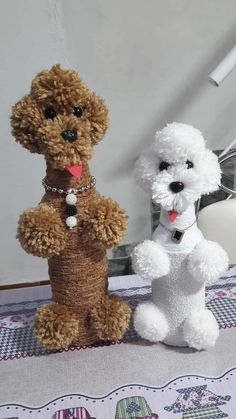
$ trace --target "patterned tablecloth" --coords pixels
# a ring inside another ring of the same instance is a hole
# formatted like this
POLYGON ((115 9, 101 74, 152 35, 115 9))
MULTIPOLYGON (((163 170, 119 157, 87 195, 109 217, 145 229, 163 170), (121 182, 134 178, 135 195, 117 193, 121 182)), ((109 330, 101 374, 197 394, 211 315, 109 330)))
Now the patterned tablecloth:
MULTIPOLYGON (((35 297, 30 300, 4 304, 0 305, 0 360, 6 360, 30 356, 47 354, 55 352, 44 349, 38 345, 33 334, 33 321, 35 313, 38 307, 50 301, 49 299, 37 299, 37 291, 35 288, 35 297)), ((218 322, 220 328, 229 328, 236 327, 236 267, 233 267, 221 278, 212 286, 208 287, 206 291, 206 302, 207 306, 214 314, 218 322)), ((140 279, 133 274, 131 282, 133 286, 130 288, 111 289, 110 292, 118 294, 127 301, 133 310, 140 301, 144 301, 150 297, 151 287, 147 284, 143 286, 144 282, 140 283, 140 279)), ((131 322, 130 328, 125 335, 123 341, 130 342, 137 340, 138 336, 134 330, 131 322)), ((72 351, 81 349, 85 347, 71 347, 65 351, 72 351)), ((124 283, 129 284, 129 275, 124 283)), ((96 345, 106 345, 106 343, 102 342, 96 345)))
POLYGON ((59 397, 49 401, 45 405, 36 407, 19 404, 7 404, 0 406, 0 419, 7 419, 124 419, 218 419, 227 417, 232 419, 236 418, 235 402, 236 394, 236 368, 228 371, 221 376, 213 378, 196 375, 186 375, 177 377, 160 387, 155 387, 138 384, 131 384, 122 386, 101 397, 96 397, 75 393, 62 395, 59 397))
MULTIPOLYGON (((217 376, 209 376, 202 374, 191 373, 195 368, 195 364, 190 364, 190 370, 185 374, 181 375, 173 372, 163 385, 151 386, 139 381, 134 382, 129 380, 127 384, 116 387, 112 386, 109 392, 98 397, 91 393, 83 392, 83 380, 75 380, 73 387, 74 392, 66 392, 66 384, 63 390, 55 392, 55 397, 50 397, 46 391, 44 404, 36 403, 28 404, 24 402, 26 395, 24 388, 16 396, 14 388, 15 379, 14 372, 17 365, 21 364, 17 374, 24 371, 24 363, 34 363, 41 359, 41 367, 45 359, 49 361, 64 354, 45 356, 51 353, 38 345, 34 337, 32 329, 35 312, 38 307, 49 301, 50 291, 49 287, 42 293, 42 287, 37 287, 28 290, 0 292, 0 350, 1 367, 5 372, 6 376, 1 376, 2 390, 5 388, 4 377, 6 382, 6 390, 0 406, 0 419, 153 419, 212 419, 227 418, 236 419, 236 373, 235 362, 217 376), (11 361, 10 359, 32 357, 27 359, 11 361), (35 355, 44 355, 39 358, 35 355)), ((232 328, 236 327, 236 267, 232 267, 216 284, 206 289, 206 304, 213 312, 221 329, 232 328)), ((146 300, 150 295, 151 287, 137 276, 130 276, 110 281, 110 293, 116 292, 128 301, 133 310, 140 301, 146 300), (130 283, 130 289, 124 288, 130 283)), ((124 342, 131 342, 139 339, 131 326, 124 338, 124 342)), ((35 387, 30 377, 23 373, 28 382, 24 385, 27 390, 31 385, 35 387)), ((164 359, 175 356, 173 352, 164 353, 164 359)), ((76 351, 83 348, 71 347, 66 351, 76 351)), ((65 367, 70 360, 65 359, 60 362, 65 367)), ((90 350, 83 352, 89 360, 90 350)), ((178 360, 186 356, 184 352, 178 356, 178 360)), ((46 384, 41 375, 41 386, 46 384)), ((112 363, 112 350, 109 357, 112 363)), ((52 379, 51 384, 53 389, 54 382, 52 379)), ((77 354, 70 354, 70 357, 77 354)))

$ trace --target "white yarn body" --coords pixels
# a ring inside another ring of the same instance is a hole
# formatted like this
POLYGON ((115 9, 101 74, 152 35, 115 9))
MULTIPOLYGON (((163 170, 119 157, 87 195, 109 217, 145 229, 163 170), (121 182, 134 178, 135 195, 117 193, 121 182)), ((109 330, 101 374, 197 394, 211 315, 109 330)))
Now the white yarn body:
POLYGON ((219 333, 219 329, 216 320, 211 311, 205 307, 205 285, 211 284, 219 278, 228 267, 228 256, 219 244, 205 239, 195 223, 195 210, 194 203, 203 195, 216 191, 220 183, 221 171, 216 155, 206 148, 203 136, 200 131, 188 125, 174 122, 156 133, 155 141, 140 157, 136 165, 136 170, 135 174, 138 182, 145 190, 151 192, 153 202, 160 204, 162 209, 160 220, 160 224, 154 233, 152 240, 145 240, 134 248, 132 255, 132 264, 135 272, 152 283, 152 299, 137 306, 134 315, 134 328, 141 337, 152 342, 164 342, 171 345, 192 347, 199 350, 208 349, 214 346, 219 333), (172 233, 176 229, 185 232, 180 243, 173 242, 172 233), (177 218, 172 222, 168 217, 174 215, 173 210, 178 213, 177 218))
POLYGON ((179 215, 173 223, 169 220, 167 211, 162 210, 160 219, 161 223, 153 234, 153 239, 142 243, 135 248, 132 255, 133 267, 137 273, 152 282, 152 296, 151 300, 138 306, 134 314, 134 326, 138 334, 149 341, 156 342, 161 341, 172 346, 189 346, 199 350, 213 347, 219 334, 219 329, 215 317, 205 306, 205 285, 213 283, 228 267, 228 257, 225 251, 216 243, 205 240, 195 221, 195 213, 194 204, 179 215), (172 238, 172 232, 177 229, 185 232, 180 243, 175 243, 172 238))
MULTIPOLYGON (((193 312, 205 308, 205 283, 197 282, 190 273, 187 266, 188 256, 199 242, 203 240, 203 236, 196 223, 185 231, 182 241, 178 244, 173 242, 171 238, 171 233, 160 225, 158 226, 153 235, 153 241, 161 244, 167 253, 170 259, 170 272, 165 276, 153 280, 152 285, 152 301, 161 311, 165 316, 168 322, 169 330, 163 342, 170 345, 183 346, 187 345, 183 335, 183 323, 193 312)), ((162 210, 160 220, 163 225, 170 230, 178 229, 183 230, 192 224, 196 218, 195 213, 194 206, 191 206, 179 217, 173 222, 169 221, 167 213, 162 210)))

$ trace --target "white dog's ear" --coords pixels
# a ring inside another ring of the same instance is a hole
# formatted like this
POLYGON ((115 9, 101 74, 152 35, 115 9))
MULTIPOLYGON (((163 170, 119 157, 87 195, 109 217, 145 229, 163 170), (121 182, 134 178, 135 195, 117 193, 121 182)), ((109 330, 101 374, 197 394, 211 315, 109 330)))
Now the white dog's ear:
POLYGON ((159 135, 161 134, 161 130, 157 130, 155 133, 155 140, 158 141, 159 139, 159 135))
POLYGON ((137 161, 135 165, 135 168, 134 173, 137 183, 145 190, 149 192, 151 191, 151 188, 157 174, 157 171, 158 159, 153 150, 154 149, 151 145, 148 149, 143 152, 137 161))
POLYGON ((207 149, 206 149, 202 155, 201 158, 198 168, 203 177, 203 186, 202 195, 211 193, 219 189, 219 187, 221 180, 221 171, 220 164, 219 164, 217 156, 211 151, 207 149))

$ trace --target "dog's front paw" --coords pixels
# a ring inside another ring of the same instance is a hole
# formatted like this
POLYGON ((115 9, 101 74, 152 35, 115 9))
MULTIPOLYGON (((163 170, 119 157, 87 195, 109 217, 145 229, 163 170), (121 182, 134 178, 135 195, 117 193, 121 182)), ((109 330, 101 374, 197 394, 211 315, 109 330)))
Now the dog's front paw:
POLYGON ((169 257, 160 244, 157 243, 150 240, 146 240, 134 248, 132 255, 132 263, 134 270, 137 274, 150 281, 168 274, 170 268, 170 264, 169 257))
POLYGON ((61 252, 64 248, 66 244, 67 232, 63 225, 59 215, 55 209, 46 204, 42 204, 37 207, 30 209, 24 212, 20 217, 18 225, 17 236, 23 248, 26 252, 38 257, 49 258, 61 252))
POLYGON ((189 257, 188 263, 188 267, 189 271, 196 280, 200 282, 205 282, 206 284, 210 284, 214 282, 227 270, 228 266, 228 255, 219 244, 211 241, 202 240, 193 250, 189 257))
POLYGON ((91 245, 107 248, 111 248, 119 244, 123 239, 127 224, 127 216, 124 210, 120 207, 118 203, 109 198, 106 199, 101 199, 97 205, 95 205, 84 212, 79 228, 80 233, 85 241, 89 241, 91 245))

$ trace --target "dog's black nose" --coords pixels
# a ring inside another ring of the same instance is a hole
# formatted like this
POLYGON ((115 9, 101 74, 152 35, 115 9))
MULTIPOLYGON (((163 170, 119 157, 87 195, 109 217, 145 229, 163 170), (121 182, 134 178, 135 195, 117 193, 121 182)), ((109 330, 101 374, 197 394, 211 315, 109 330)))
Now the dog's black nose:
POLYGON ((73 142, 77 139, 77 132, 73 130, 65 130, 61 132, 61 136, 63 139, 72 143, 73 142))
POLYGON ((172 192, 177 193, 183 190, 184 188, 184 184, 181 182, 172 182, 171 184, 170 182, 169 188, 170 188, 172 192))

